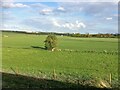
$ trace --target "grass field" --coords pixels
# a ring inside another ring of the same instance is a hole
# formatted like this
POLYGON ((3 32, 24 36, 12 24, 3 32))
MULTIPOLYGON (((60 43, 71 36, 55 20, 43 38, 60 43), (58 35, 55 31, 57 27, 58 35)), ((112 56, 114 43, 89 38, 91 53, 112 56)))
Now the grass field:
MULTIPOLYGON (((3 72, 11 73, 15 73, 11 70, 11 66, 17 73, 24 75, 49 79, 52 79, 54 74, 56 75, 56 80, 60 81, 64 81, 69 80, 67 81, 75 83, 75 80, 91 80, 96 78, 99 79, 105 80, 109 82, 109 77, 111 73, 112 76, 112 86, 116 85, 116 84, 118 80, 118 39, 116 38, 76 38, 64 36, 57 36, 58 40, 58 47, 62 50, 53 52, 42 49, 44 48, 44 41, 46 37, 46 35, 33 35, 27 34, 13 33, 3 32, 2 35, 2 68, 3 72)), ((2 84, 6 87, 7 85, 2 84)))

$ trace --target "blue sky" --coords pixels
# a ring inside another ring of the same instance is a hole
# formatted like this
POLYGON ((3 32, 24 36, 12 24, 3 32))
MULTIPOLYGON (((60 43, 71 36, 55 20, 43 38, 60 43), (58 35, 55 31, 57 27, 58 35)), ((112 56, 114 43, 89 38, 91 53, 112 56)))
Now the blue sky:
POLYGON ((2 10, 0 12, 0 16, 2 21, 2 25, 0 28, 1 29, 8 30, 27 31, 35 31, 50 32, 54 32, 73 33, 118 33, 118 3, 112 2, 14 2, 14 0, 10 1, 12 2, 8 2, 2 3, 0 8, 2 8, 2 10))

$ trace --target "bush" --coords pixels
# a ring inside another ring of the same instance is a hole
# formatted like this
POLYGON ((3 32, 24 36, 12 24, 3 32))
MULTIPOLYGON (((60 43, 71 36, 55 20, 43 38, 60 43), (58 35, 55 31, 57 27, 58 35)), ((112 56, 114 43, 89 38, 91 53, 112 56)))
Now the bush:
POLYGON ((54 35, 48 35, 45 41, 44 40, 45 44, 45 49, 47 50, 51 50, 56 49, 57 45, 57 37, 54 35))

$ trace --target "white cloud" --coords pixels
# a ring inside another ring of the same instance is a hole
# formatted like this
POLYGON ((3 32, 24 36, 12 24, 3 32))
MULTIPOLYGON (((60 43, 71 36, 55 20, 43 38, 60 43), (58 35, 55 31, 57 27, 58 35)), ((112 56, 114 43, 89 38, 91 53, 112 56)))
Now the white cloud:
POLYGON ((56 21, 58 20, 53 19, 52 21, 54 26, 61 27, 61 25, 56 21))
POLYGON ((68 13, 72 13, 77 12, 87 15, 98 16, 102 17, 100 16, 105 16, 106 15, 107 16, 111 14, 113 14, 112 11, 117 12, 118 8, 118 5, 116 3, 112 2, 73 2, 69 3, 64 2, 60 3, 59 4, 59 5, 64 7, 68 13))
POLYGON ((40 14, 47 15, 52 13, 52 9, 48 8, 49 9, 44 9, 40 11, 40 14))
POLYGON ((108 17, 108 18, 105 19, 107 20, 112 20, 112 17, 108 17))
POLYGON ((13 4, 13 7, 17 7, 20 8, 24 7, 28 7, 30 6, 26 5, 20 3, 16 3, 18 4, 13 4))
POLYGON ((21 8, 28 7, 30 6, 20 3, 14 3, 10 2, 8 3, 3 3, 2 6, 4 8, 21 8))
POLYGON ((66 11, 63 6, 62 8, 61 6, 57 8, 58 7, 53 7, 55 8, 46 6, 39 4, 37 4, 35 5, 39 7, 40 5, 40 9, 38 10, 40 10, 40 14, 45 15, 52 15, 50 14, 55 15, 57 15, 66 11))
POLYGON ((63 11, 65 11, 64 7, 58 7, 58 10, 63 11))
POLYGON ((77 29, 86 28, 86 26, 83 22, 79 22, 78 20, 74 23, 66 22, 66 23, 61 21, 60 23, 60 20, 58 24, 58 21, 55 19, 52 20, 54 26, 62 28, 67 28, 73 30, 77 29))
POLYGON ((14 0, 0 0, 0 2, 14 2, 14 0))
POLYGON ((81 22, 77 25, 78 29, 79 27, 86 28, 86 25, 84 23, 81 22))
POLYGON ((2 30, 19 30, 19 26, 17 25, 7 24, 3 24, 0 28, 2 30))
POLYGON ((41 9, 41 10, 45 8, 49 8, 50 7, 44 4, 38 3, 34 3, 29 5, 32 7, 37 8, 41 9))

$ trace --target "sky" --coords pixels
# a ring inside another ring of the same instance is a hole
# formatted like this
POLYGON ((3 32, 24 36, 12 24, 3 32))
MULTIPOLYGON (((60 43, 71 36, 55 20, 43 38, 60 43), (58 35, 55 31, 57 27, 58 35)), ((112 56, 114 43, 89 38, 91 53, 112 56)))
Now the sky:
POLYGON ((56 2, 58 1, 52 2, 44 2, 36 1, 38 2, 33 1, 29 2, 26 0, 26 2, 23 2, 19 0, 18 1, 14 0, 4 0, 7 2, 2 2, 2 0, 0 0, 0 20, 2 23, 0 26, 0 30, 5 30, 24 31, 32 31, 49 32, 68 33, 118 33, 118 15, 119 17, 118 10, 118 2, 99 2, 96 0, 93 1, 95 2, 78 2, 74 1, 68 2, 56 2))

